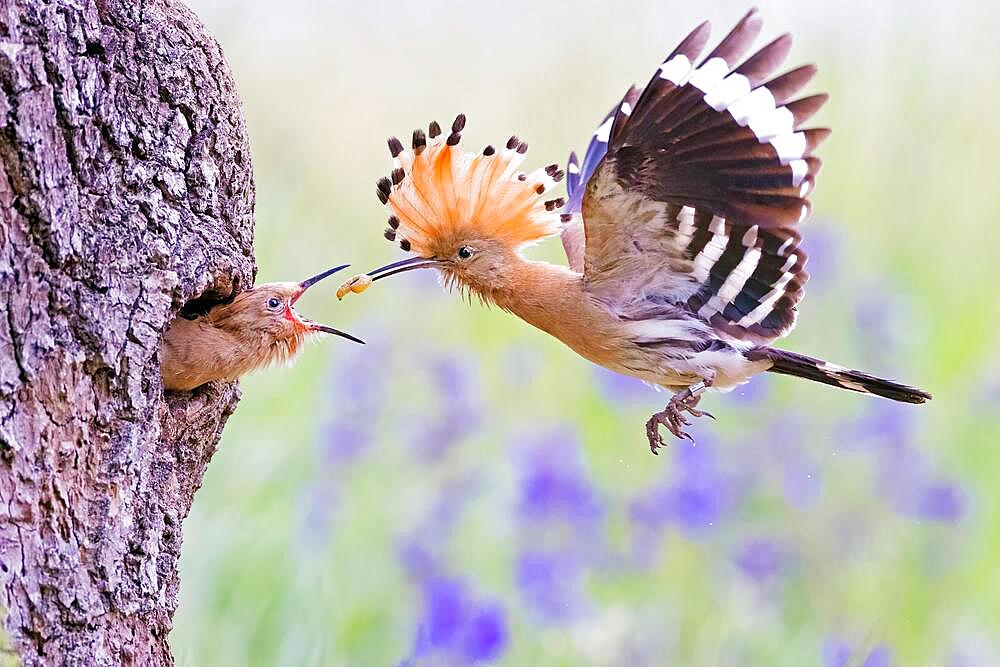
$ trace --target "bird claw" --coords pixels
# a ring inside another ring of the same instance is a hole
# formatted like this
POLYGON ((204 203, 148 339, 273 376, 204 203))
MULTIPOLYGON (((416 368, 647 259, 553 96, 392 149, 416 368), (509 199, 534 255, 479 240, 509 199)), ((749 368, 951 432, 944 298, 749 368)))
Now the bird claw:
POLYGON ((674 395, 663 410, 652 415, 646 424, 646 433, 651 452, 658 456, 658 449, 666 445, 659 431, 659 426, 664 426, 676 437, 680 439, 687 439, 694 443, 694 438, 684 429, 691 424, 685 413, 697 418, 707 416, 714 420, 716 419, 710 412, 695 409, 700 399, 700 393, 695 393, 689 388, 674 395))

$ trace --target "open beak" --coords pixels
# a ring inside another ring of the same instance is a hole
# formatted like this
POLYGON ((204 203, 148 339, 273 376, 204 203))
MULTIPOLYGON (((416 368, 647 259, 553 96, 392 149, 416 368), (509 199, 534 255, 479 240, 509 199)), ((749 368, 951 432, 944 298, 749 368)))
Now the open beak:
POLYGON ((389 276, 404 272, 418 269, 439 267, 443 261, 433 258, 415 257, 392 263, 369 272, 367 274, 373 282, 389 276))
MULTIPOLYGON (((364 345, 364 341, 352 335, 334 328, 304 318, 300 318, 296 316, 295 317, 303 327, 310 331, 322 332, 338 336, 353 341, 364 345)), ((313 285, 330 276, 348 267, 348 263, 343 265, 337 266, 309 278, 299 283, 300 291, 290 299, 290 304, 294 305, 297 300, 313 285)))
POLYGON ((364 341, 352 335, 334 328, 308 320, 302 319, 302 324, 309 329, 307 330, 322 332, 339 336, 360 344, 365 344, 364 341))
POLYGON ((311 286, 332 275, 350 266, 349 264, 343 264, 345 265, 336 266, 321 273, 306 279, 299 283, 300 291, 292 297, 291 304, 294 304, 311 286))

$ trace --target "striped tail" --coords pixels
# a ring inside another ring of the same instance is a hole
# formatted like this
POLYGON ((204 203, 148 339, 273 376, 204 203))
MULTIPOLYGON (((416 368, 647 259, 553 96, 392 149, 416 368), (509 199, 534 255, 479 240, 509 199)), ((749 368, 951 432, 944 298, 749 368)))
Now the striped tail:
POLYGON ((773 362, 770 372, 790 375, 857 392, 877 395, 897 401, 911 403, 923 403, 933 398, 930 394, 919 389, 857 371, 841 367, 822 360, 791 352, 768 347, 759 347, 746 352, 747 358, 755 361, 765 359, 773 362))

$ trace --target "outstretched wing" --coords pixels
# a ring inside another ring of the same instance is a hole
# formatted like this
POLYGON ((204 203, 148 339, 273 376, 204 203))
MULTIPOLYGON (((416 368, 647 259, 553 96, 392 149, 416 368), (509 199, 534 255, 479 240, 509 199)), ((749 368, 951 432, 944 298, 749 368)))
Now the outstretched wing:
POLYGON ((581 164, 575 152, 570 153, 567 163, 566 185, 568 199, 562 213, 561 220, 563 224, 561 238, 571 268, 575 271, 582 272, 584 263, 585 239, 581 209, 586 184, 606 154, 612 125, 615 117, 622 105, 635 103, 639 93, 635 87, 631 86, 620 103, 614 106, 605 116, 594 132, 581 164))
POLYGON ((828 99, 824 94, 788 101, 816 72, 810 65, 766 81, 788 54, 792 37, 783 35, 737 65, 762 28, 760 19, 752 9, 705 59, 694 65, 709 37, 709 23, 701 24, 667 57, 635 103, 620 106, 610 129, 607 153, 585 187, 582 204, 586 241, 584 272, 589 288, 601 297, 622 302, 635 296, 683 305, 725 335, 741 340, 767 342, 791 330, 807 276, 796 226, 810 215, 809 196, 822 163, 811 152, 830 132, 824 129, 798 129, 828 99))

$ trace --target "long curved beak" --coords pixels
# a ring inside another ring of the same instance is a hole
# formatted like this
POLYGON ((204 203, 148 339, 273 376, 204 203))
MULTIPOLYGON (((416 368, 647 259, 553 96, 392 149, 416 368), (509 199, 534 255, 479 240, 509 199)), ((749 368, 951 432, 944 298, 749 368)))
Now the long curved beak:
POLYGON ((389 264, 366 273, 374 281, 400 273, 413 270, 427 268, 432 268, 440 266, 443 262, 437 258, 414 257, 389 264))
MULTIPOLYGON (((293 316, 297 318, 301 325, 312 331, 322 332, 338 336, 360 344, 365 344, 364 341, 350 334, 329 326, 325 325, 294 315, 293 316)), ((349 264, 344 264, 332 268, 304 280, 299 283, 300 291, 290 299, 290 304, 294 305, 297 300, 313 285, 330 276, 350 266, 349 264)))
POLYGON ((350 266, 349 264, 343 264, 327 270, 321 273, 306 279, 299 283, 300 291, 290 300, 293 305, 309 287, 326 278, 350 266))
POLYGON ((334 328, 324 325, 309 321, 304 322, 304 324, 314 331, 323 332, 342 337, 360 344, 365 344, 364 341, 352 335, 334 328))

